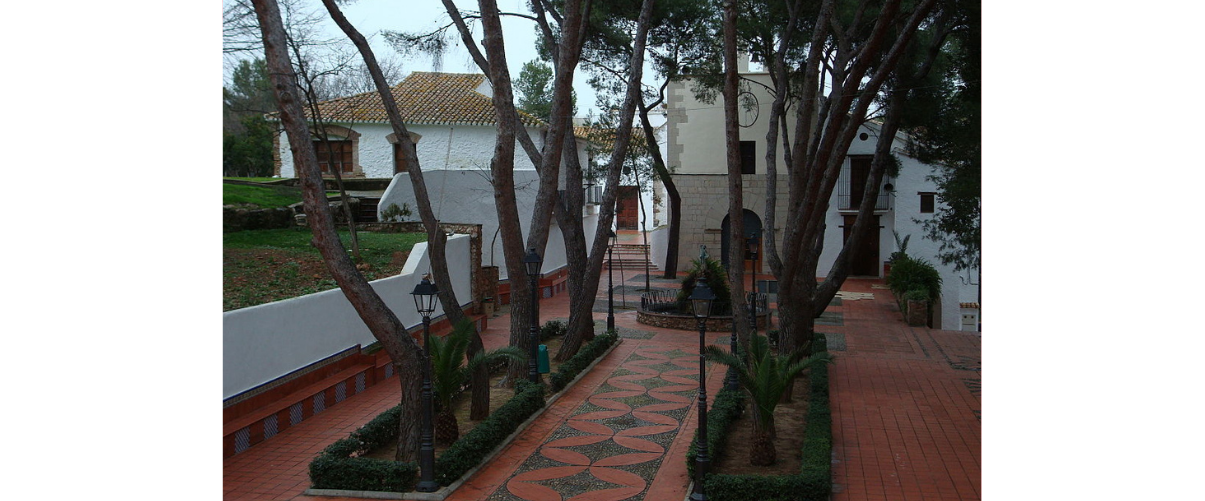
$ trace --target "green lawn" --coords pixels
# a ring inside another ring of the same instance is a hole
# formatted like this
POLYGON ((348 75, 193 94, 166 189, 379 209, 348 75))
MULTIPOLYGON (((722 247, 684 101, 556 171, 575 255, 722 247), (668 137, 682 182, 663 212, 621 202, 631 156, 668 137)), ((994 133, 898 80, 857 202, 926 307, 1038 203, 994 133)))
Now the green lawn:
MULTIPOLYGON (((223 239, 224 311, 266 303, 330 289, 336 287, 317 250, 310 243, 312 236, 311 231, 298 229, 274 229, 225 233, 223 239)), ((361 272, 369 281, 395 275, 400 272, 410 251, 415 244, 426 240, 426 233, 375 233, 362 231, 358 233, 362 257, 361 272)), ((345 229, 338 233, 346 248, 350 239, 345 229)))
POLYGON ((256 206, 260 208, 270 208, 285 207, 301 201, 301 190, 295 187, 262 185, 264 186, 223 183, 223 205, 240 204, 247 204, 256 206))

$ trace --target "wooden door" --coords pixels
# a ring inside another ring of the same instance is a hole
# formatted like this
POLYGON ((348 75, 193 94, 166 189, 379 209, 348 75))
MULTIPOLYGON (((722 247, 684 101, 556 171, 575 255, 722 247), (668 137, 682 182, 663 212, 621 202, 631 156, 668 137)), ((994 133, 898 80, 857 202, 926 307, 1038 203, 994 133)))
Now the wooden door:
POLYGON ((633 230, 638 229, 639 205, 637 198, 639 195, 637 186, 619 186, 617 197, 616 220, 616 227, 620 229, 633 230))
MULTIPOLYGON (((880 260, 879 230, 880 216, 874 215, 868 233, 857 248, 853 250, 850 266, 850 276, 879 276, 880 260)), ((856 219, 855 215, 845 215, 843 229, 843 242, 848 241, 856 219)))

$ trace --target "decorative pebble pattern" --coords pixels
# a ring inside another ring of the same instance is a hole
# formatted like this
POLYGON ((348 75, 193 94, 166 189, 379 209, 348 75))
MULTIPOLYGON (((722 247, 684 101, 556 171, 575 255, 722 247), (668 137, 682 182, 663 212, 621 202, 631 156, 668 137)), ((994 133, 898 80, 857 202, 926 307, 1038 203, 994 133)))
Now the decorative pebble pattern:
POLYGON ((621 500, 638 496, 646 491, 697 396, 698 355, 675 349, 648 346, 636 350, 587 398, 535 453, 528 457, 509 480, 487 499, 494 501, 505 501, 558 499, 578 501, 599 500, 621 500))

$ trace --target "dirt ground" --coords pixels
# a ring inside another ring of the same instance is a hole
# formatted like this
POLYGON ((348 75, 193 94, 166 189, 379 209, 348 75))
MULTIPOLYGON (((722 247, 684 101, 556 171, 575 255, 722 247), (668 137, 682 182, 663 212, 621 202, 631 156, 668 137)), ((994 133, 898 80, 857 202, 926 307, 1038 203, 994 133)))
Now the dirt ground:
POLYGON ((801 449, 803 444, 804 430, 808 406, 807 400, 809 385, 806 374, 796 379, 793 391, 794 399, 789 403, 780 403, 775 410, 775 427, 777 434, 774 444, 777 456, 776 464, 767 467, 750 465, 748 461, 749 455, 748 444, 752 443, 752 422, 751 409, 747 407, 741 418, 734 422, 727 438, 723 457, 713 460, 711 467, 711 473, 730 474, 783 475, 799 473, 801 466, 801 449))

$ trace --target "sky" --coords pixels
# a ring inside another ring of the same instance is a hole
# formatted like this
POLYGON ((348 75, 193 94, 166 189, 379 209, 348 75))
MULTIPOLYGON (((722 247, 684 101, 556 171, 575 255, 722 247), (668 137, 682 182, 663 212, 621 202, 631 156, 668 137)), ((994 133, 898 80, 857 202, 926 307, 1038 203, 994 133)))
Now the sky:
MULTIPOLYGON (((439 71, 453 73, 482 73, 462 44, 458 34, 454 34, 452 47, 437 61, 428 56, 414 56, 403 59, 385 40, 380 31, 387 30, 410 32, 427 32, 451 22, 441 2, 436 0, 399 2, 395 0, 357 0, 341 7, 344 14, 356 29, 369 38, 378 60, 390 55, 402 60, 404 74, 414 71, 439 71)), ((537 59, 535 26, 532 21, 503 15, 502 19, 508 66, 512 79, 517 79, 524 63, 537 59)), ((596 112, 594 92, 587 83, 587 76, 580 68, 575 72, 574 87, 577 94, 578 116, 583 117, 592 110, 596 112)), ((499 8, 504 12, 529 13, 526 0, 498 0, 499 8)), ((341 30, 326 16, 326 33, 331 37, 346 38, 341 30)), ((455 2, 462 12, 477 9, 477 2, 460 0, 455 2)), ((322 9, 321 1, 307 0, 315 9, 322 9)), ((475 34, 481 36, 480 25, 474 22, 475 34)))

